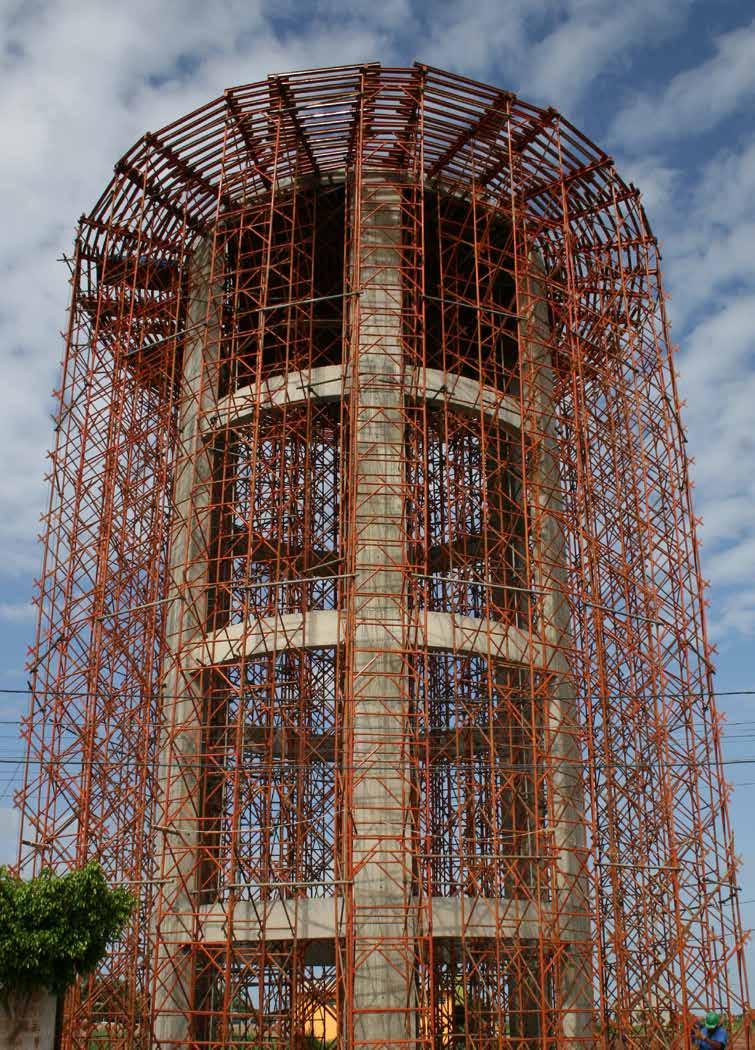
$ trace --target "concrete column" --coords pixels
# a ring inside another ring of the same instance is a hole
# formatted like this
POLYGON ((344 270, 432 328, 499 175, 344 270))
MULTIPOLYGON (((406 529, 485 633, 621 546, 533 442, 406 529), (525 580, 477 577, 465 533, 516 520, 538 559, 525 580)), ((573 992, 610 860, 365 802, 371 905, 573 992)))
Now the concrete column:
MULTIPOLYGON (((536 475, 529 480, 535 503, 531 508, 536 574, 535 585, 543 590, 539 604, 543 622, 539 632, 544 642, 544 662, 554 680, 545 715, 549 735, 551 803, 557 861, 554 935, 568 945, 565 962, 560 966, 561 984, 559 995, 564 1007, 562 1022, 565 1037, 589 1040, 591 1034, 593 999, 590 974, 590 924, 588 916, 588 884, 584 866, 587 853, 578 712, 565 653, 572 644, 568 595, 567 551, 561 521, 563 506, 555 425, 554 378, 549 347, 550 329, 548 310, 542 281, 529 279, 528 302, 522 340, 524 425, 529 431, 528 438, 535 446, 536 475)), ((542 265, 536 258, 533 264, 542 271, 542 265)))
POLYGON ((7 1004, 0 1007, 0 1047, 10 1050, 53 1050, 55 1042, 55 1033, 57 998, 45 989, 39 989, 26 996, 11 995, 7 1004))
POLYGON ((169 652, 163 680, 165 729, 160 753, 162 812, 161 914, 157 936, 155 995, 155 1037, 160 1047, 174 1046, 190 1039, 189 1012, 193 1006, 192 958, 188 947, 194 935, 202 810, 201 758, 204 714, 204 700, 201 675, 189 669, 192 647, 205 635, 208 615, 208 556, 212 540, 212 496, 215 454, 211 442, 202 437, 201 422, 217 411, 220 349, 220 298, 211 295, 212 243, 202 241, 196 249, 190 275, 190 296, 183 353, 173 491, 173 518, 169 564, 170 587, 166 621, 166 639, 169 652))
POLYGON ((410 886, 410 831, 407 827, 408 773, 406 761, 407 681, 404 663, 403 564, 405 560, 401 308, 401 210, 398 190, 367 175, 361 188, 361 237, 358 245, 361 289, 358 342, 353 366, 352 413, 355 483, 353 487, 355 538, 353 694, 353 925, 356 956, 353 981, 355 1045, 376 1047, 404 1045, 414 1037, 415 1018, 411 988, 414 935, 407 929, 410 886))

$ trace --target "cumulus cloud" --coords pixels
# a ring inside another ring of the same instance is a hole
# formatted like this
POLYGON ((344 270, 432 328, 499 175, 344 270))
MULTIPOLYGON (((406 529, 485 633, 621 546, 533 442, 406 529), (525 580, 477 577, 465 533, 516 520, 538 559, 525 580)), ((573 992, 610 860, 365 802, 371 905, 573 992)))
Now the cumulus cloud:
MULTIPOLYGON (((755 636, 755 477, 751 436, 755 387, 755 145, 707 146, 692 159, 675 154, 676 146, 751 106, 755 92, 755 21, 711 40, 708 59, 669 78, 665 71, 677 52, 673 35, 683 29, 696 1, 612 0, 370 0, 212 0, 177 0, 168 4, 145 0, 0 0, 0 73, 2 77, 0 199, 4 207, 0 260, 4 293, 0 305, 0 577, 11 594, 0 605, 6 664, 3 681, 22 689, 24 653, 8 649, 14 625, 32 618, 26 599, 40 556, 35 536, 46 493, 41 481, 52 431, 50 391, 56 382, 67 295, 65 267, 54 260, 71 242, 77 216, 92 206, 110 177, 114 161, 147 129, 155 130, 236 84, 253 82, 274 71, 370 60, 405 64, 417 59, 491 81, 581 120, 592 89, 629 98, 600 145, 612 143, 625 154, 620 168, 641 189, 656 232, 665 240, 664 273, 673 294, 671 313, 682 349, 679 359, 690 453, 695 456, 696 508, 705 516, 703 573, 713 579, 712 636, 740 645, 749 662, 748 636, 755 636), (640 52, 660 84, 654 91, 638 86, 633 63, 640 52)), ((6 789, 0 788, 0 863, 15 861, 19 817, 10 805, 14 767, 6 765, 6 789)), ((26 697, 7 694, 4 719, 17 719, 25 706, 26 697)))
POLYGON ((18 603, 0 602, 0 622, 21 623, 25 623, 33 620, 35 612, 33 605, 30 603, 18 603))
POLYGON ((703 63, 680 72, 654 93, 638 93, 630 104, 617 117, 610 136, 617 142, 637 146, 699 134, 712 128, 724 118, 750 104, 755 94, 755 20, 749 24, 718 36, 713 43, 713 54, 703 63))
POLYGON ((500 64, 506 63, 507 87, 518 88, 528 81, 527 47, 540 56, 535 63, 544 77, 552 65, 550 88, 586 86, 599 61, 576 51, 571 66, 547 57, 562 52, 563 40, 593 19, 612 26, 609 0, 464 0, 440 3, 430 12, 415 0, 393 0, 383 5, 320 0, 306 9, 295 0, 270 5, 227 0, 210 5, 194 0, 163 6, 140 0, 125 5, 109 0, 93 5, 77 0, 40 0, 0 6, 0 24, 6 45, 0 57, 4 88, 0 127, 4 148, 0 157, 0 195, 5 207, 0 261, 4 293, 0 314, 3 378, 0 420, 0 542, 0 576, 26 580, 39 563, 36 535, 44 498, 45 452, 52 438, 50 391, 55 384, 63 347, 58 332, 65 324, 66 270, 55 259, 70 246, 76 217, 91 207, 110 177, 113 163, 145 130, 157 128, 221 93, 225 87, 264 78, 270 71, 377 59, 389 63, 421 59, 500 81, 500 64))
POLYGON ((623 178, 641 189, 644 208, 652 224, 654 216, 666 213, 673 204, 674 196, 683 176, 681 171, 661 157, 653 155, 643 155, 626 158, 618 155, 616 161, 623 178))
MULTIPOLYGON (((78 0, 41 0, 0 6, 5 45, 0 61, 4 84, 0 129, 5 146, 0 161, 0 189, 6 212, 0 258, 5 293, 0 318, 3 376, 0 433, 1 575, 26 581, 38 565, 37 520, 44 501, 45 450, 52 437, 50 390, 54 384, 63 345, 57 331, 63 326, 67 293, 65 268, 54 260, 70 244, 75 217, 90 207, 110 176, 114 160, 146 129, 154 129, 220 93, 227 86, 262 78, 271 70, 371 59, 406 63, 415 57, 482 76, 569 109, 615 60, 626 63, 635 49, 680 29, 693 1, 664 6, 645 0, 626 6, 599 0, 466 0, 437 3, 430 12, 414 0, 393 0, 382 6, 359 0, 347 7, 338 0, 317 0, 304 11, 298 0, 282 0, 273 10, 261 1, 224 0, 211 6, 195 0, 165 6, 137 0, 127 5, 108 0, 94 6, 78 0)), ((712 436, 694 408, 698 396, 708 405, 712 383, 723 398, 725 379, 704 378, 705 347, 714 337, 729 350, 719 355, 720 368, 733 367, 734 332, 747 333, 747 291, 755 275, 751 246, 755 232, 755 147, 721 153, 703 169, 690 193, 690 222, 675 221, 682 173, 660 150, 649 156, 629 157, 625 173, 644 189, 648 210, 668 235, 667 273, 674 291, 673 317, 689 343, 681 361, 701 487, 707 482, 716 441, 730 440, 722 423, 712 436), (727 224, 717 214, 717 186, 727 185, 727 224)), ((618 119, 614 129, 629 129, 627 148, 637 141, 637 107, 648 105, 662 126, 694 113, 692 128, 740 105, 754 79, 755 23, 719 37, 705 66, 676 75, 657 98, 641 96, 618 119)), ((13 599, 2 616, 21 606, 13 599)))
POLYGON ((555 28, 526 53, 526 68, 523 86, 539 99, 546 99, 568 114, 575 107, 594 80, 617 62, 627 62, 634 50, 650 43, 656 48, 683 23, 692 4, 692 0, 680 0, 673 4, 658 3, 654 0, 635 0, 631 3, 607 3, 602 0, 574 0, 566 4, 555 28))
POLYGON ((507 80, 501 86, 518 91, 537 102, 554 106, 567 115, 573 115, 596 78, 619 65, 624 70, 638 48, 658 47, 684 23, 695 0, 678 0, 673 4, 660 4, 653 0, 635 0, 630 4, 618 4, 608 0, 459 0, 432 5, 424 34, 423 50, 434 64, 484 77, 502 69, 507 80))
MULTIPOLYGON (((113 163, 145 130, 155 129, 221 93, 227 86, 262 79, 271 71, 331 64, 337 60, 396 59, 395 45, 385 32, 378 4, 372 18, 330 15, 305 23, 300 16, 286 30, 279 28, 261 3, 228 0, 210 5, 194 0, 166 5, 137 0, 125 5, 109 0, 94 5, 78 0, 43 0, 37 3, 0 5, 0 36, 6 42, 0 61, 4 87, 0 131, 4 145, 0 158, 0 198, 5 206, 0 261, 4 293, 0 313, 0 339, 3 373, 0 419, 0 577, 26 579, 40 564, 36 535, 45 496, 41 478, 46 467, 45 452, 53 437, 49 393, 55 384, 63 348, 59 332, 64 325, 67 296, 66 271, 55 259, 70 246, 77 217, 92 206, 111 176, 113 163)), ((398 15, 402 0, 393 0, 398 15)))
MULTIPOLYGON (((70 245, 76 216, 90 207, 108 180, 115 160, 145 129, 155 129, 233 85, 260 79, 271 71, 353 61, 409 62, 417 58, 489 79, 569 110, 609 68, 626 68, 638 48, 657 45, 684 25, 694 0, 664 6, 648 0, 625 6, 600 0, 444 0, 430 10, 416 0, 390 0, 385 4, 317 0, 305 9, 298 0, 282 0, 274 7, 260 1, 226 0, 210 5, 194 0, 163 6, 140 0, 125 5, 109 0, 93 5, 77 0, 44 0, 10 3, 6 0, 0 11, 5 46, 0 58, 5 100, 0 112, 0 190, 5 208, 0 260, 5 295, 0 310, 0 350, 3 367, 0 420, 0 576, 28 583, 40 560, 35 536, 44 499, 45 451, 52 437, 50 390, 56 381, 67 295, 66 272, 55 257, 70 245)), ((679 362, 690 405, 687 416, 703 506, 711 506, 716 457, 735 450, 745 386, 731 370, 748 368, 750 295, 755 284, 755 209, 755 145, 721 151, 692 178, 664 148, 665 134, 693 133, 741 107, 755 89, 755 22, 716 38, 704 65, 678 73, 657 95, 639 94, 613 125, 628 156, 623 171, 644 190, 650 217, 667 240, 666 275, 675 296, 671 313, 686 345, 679 362), (651 138, 658 143, 650 155, 630 155, 633 147, 651 138), (718 408, 715 428, 698 406, 710 407, 714 396, 718 408), (705 355, 716 346, 716 374, 705 355), (726 185, 726 212, 720 205, 720 186, 726 185)), ((710 513, 706 536, 726 542, 721 513, 710 513)), ((0 617, 23 616, 13 594, 0 617)), ((729 508, 736 494, 718 489, 713 494, 729 508)))
POLYGON ((685 189, 684 206, 669 200, 660 222, 666 233, 665 273, 673 293, 670 309, 681 348, 678 358, 681 392, 687 403, 684 410, 696 487, 695 504, 703 519, 703 572, 713 581, 712 634, 720 641, 755 634, 755 474, 752 469, 755 450, 752 423, 755 389, 755 264, 751 247, 755 236, 755 147, 746 144, 738 149, 723 147, 707 161, 685 189))
POLYGON ((677 74, 656 94, 638 95, 613 123, 612 135, 619 145, 620 170, 642 189, 648 212, 663 249, 663 266, 674 338, 681 348, 677 358, 692 467, 696 511, 702 515, 703 574, 711 579, 711 635, 730 649, 739 638, 755 636, 755 442, 751 434, 755 397, 755 144, 711 132, 704 150, 679 152, 678 139, 717 129, 718 122, 744 108, 755 93, 755 22, 712 41, 713 55, 701 65, 677 74))

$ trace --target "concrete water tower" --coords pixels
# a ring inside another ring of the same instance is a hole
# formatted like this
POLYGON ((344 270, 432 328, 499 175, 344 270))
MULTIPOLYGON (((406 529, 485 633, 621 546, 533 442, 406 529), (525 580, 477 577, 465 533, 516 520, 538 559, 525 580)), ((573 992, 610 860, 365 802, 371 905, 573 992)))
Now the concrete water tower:
POLYGON ((703 878, 735 879, 717 753, 700 749, 714 722, 700 580, 655 244, 637 196, 604 155, 554 111, 422 65, 396 71, 376 64, 279 76, 236 90, 137 144, 118 164, 113 182, 81 228, 72 269, 74 295, 61 401, 35 675, 30 754, 63 755, 80 771, 60 791, 50 764, 25 792, 26 836, 41 863, 69 864, 93 855, 141 890, 143 910, 105 969, 67 1003, 66 1046, 84 1047, 106 1024, 109 1038, 144 1047, 298 1046, 334 1038, 344 1047, 597 1047, 663 1030, 670 1046, 699 1000, 736 1010, 746 997, 730 974, 743 940, 734 904, 689 888, 703 878))

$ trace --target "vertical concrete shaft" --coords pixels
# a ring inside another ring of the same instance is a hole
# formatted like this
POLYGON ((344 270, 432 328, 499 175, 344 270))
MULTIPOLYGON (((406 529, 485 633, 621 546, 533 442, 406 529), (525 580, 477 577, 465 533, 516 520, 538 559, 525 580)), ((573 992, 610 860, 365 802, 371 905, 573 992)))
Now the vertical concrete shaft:
POLYGON ((208 609, 208 578, 215 454, 201 434, 201 420, 217 411, 220 349, 220 304, 212 294, 212 243, 202 241, 196 250, 190 275, 190 300, 186 320, 187 333, 183 350, 173 492, 173 519, 169 563, 170 584, 165 636, 169 652, 164 675, 164 725, 161 752, 161 796, 163 800, 161 915, 159 920, 155 1004, 155 1036, 160 1047, 178 1045, 190 1041, 189 1012, 193 1007, 192 958, 185 946, 193 937, 202 795, 201 760, 204 701, 201 678, 186 665, 186 654, 206 630, 208 609))
POLYGON ((355 1045, 393 1046, 411 1039, 415 1022, 411 994, 413 940, 406 928, 410 888, 409 841, 406 824, 408 791, 405 743, 407 728, 407 678, 403 659, 404 637, 403 564, 405 560, 402 381, 401 284, 401 206, 397 189, 373 180, 367 174, 361 192, 361 238, 358 247, 361 290, 359 335, 353 370, 355 478, 355 543, 353 697, 353 911, 355 958, 353 986, 355 1045))
MULTIPOLYGON (((563 510, 556 431, 556 408, 554 398, 554 377, 549 346, 550 324, 544 286, 540 280, 529 278, 527 318, 522 342, 525 410, 523 424, 529 428, 528 439, 535 445, 535 477, 530 480, 535 502, 531 508, 537 587, 542 589, 540 608, 543 622, 544 660, 553 681, 545 714, 550 762, 551 810, 556 853, 556 921, 553 933, 566 948, 560 972, 563 1031, 568 1038, 590 1038, 593 1002, 590 974, 590 925, 588 914, 587 853, 578 712, 566 654, 572 646, 568 594, 567 553, 562 523, 563 510)), ((532 263, 542 273, 542 263, 536 257, 532 263)))

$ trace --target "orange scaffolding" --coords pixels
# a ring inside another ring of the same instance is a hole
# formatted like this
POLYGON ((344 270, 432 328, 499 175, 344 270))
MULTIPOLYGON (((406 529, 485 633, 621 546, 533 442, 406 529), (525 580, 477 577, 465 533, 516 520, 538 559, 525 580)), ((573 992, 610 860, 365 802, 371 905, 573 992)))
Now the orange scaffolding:
MULTIPOLYGON (((438 1048, 688 1047, 694 1013, 715 1006, 735 1025, 749 1011, 737 886, 688 469, 655 243, 636 191, 619 178, 610 159, 553 110, 424 65, 398 70, 372 64, 276 76, 239 88, 139 142, 116 164, 114 180, 80 228, 71 265, 72 299, 55 431, 29 723, 19 864, 64 869, 97 857, 112 880, 135 888, 141 907, 103 966, 66 996, 61 1050, 254 1047, 438 1048)), ((749 1022, 736 1037, 750 1047, 749 1022)))

